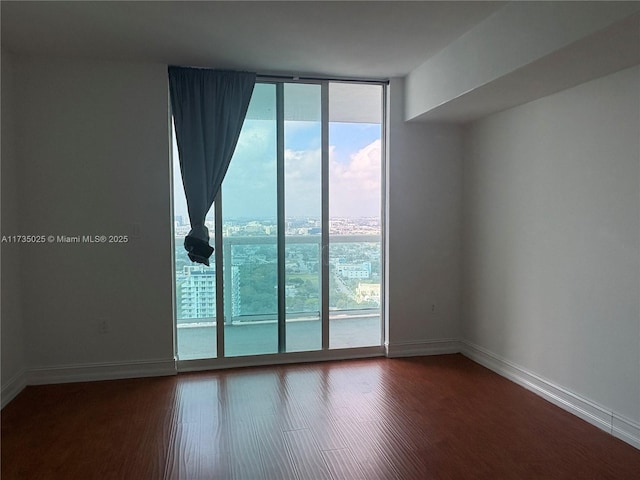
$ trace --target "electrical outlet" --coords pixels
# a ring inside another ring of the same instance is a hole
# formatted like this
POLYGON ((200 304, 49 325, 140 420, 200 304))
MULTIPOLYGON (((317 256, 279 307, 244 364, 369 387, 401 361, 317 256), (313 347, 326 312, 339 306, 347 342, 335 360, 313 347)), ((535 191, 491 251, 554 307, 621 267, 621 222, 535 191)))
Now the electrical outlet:
POLYGON ((98 325, 99 333, 102 334, 106 334, 110 333, 110 329, 111 327, 109 321, 105 319, 101 319, 103 320, 100 320, 98 325))
POLYGON ((436 305, 434 304, 432 304, 431 308, 431 312, 434 313, 435 313, 436 309, 436 305))

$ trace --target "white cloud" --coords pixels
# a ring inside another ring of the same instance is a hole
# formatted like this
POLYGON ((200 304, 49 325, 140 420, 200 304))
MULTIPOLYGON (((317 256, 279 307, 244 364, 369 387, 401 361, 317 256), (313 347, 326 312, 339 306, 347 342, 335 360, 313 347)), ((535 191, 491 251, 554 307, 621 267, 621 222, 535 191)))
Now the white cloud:
POLYGON ((315 217, 320 217, 321 213, 321 149, 303 151, 285 150, 285 216, 302 217, 308 216, 315 217))
MULTIPOLYGON (((381 140, 376 140, 350 156, 347 162, 339 162, 334 154, 334 147, 329 148, 329 179, 330 217, 374 217, 380 215, 381 189, 381 140)), ((299 217, 308 216, 320 216, 321 194, 320 190, 321 176, 321 151, 318 149, 305 151, 285 150, 285 189, 286 215, 299 217)))
POLYGON ((381 190, 381 140, 376 140, 352 155, 347 163, 340 163, 330 154, 330 170, 329 174, 330 180, 330 217, 357 217, 380 216, 381 190))
MULTIPOLYGON (((225 185, 225 211, 227 215, 236 216, 249 215, 272 216, 275 211, 275 163, 272 140, 263 129, 251 128, 242 134, 238 145, 238 158, 252 158, 250 165, 233 161, 225 185)), ((330 217, 370 217, 379 216, 381 199, 381 140, 376 140, 350 156, 348 161, 342 162, 337 159, 334 147, 329 148, 330 217)), ((319 217, 321 205, 321 149, 299 151, 288 149, 285 153, 285 206, 286 216, 302 217, 307 216, 319 217)), ((174 197, 177 212, 186 210, 178 168, 174 167, 174 197)))

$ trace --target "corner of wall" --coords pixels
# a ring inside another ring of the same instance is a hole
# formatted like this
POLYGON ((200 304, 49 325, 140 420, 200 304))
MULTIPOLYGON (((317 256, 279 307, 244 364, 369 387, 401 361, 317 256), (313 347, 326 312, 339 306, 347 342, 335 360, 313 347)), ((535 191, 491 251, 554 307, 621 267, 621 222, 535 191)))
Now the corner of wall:
POLYGON ((573 87, 524 105, 478 120, 465 132, 462 174, 463 221, 462 278, 462 353, 585 420, 640 449, 640 303, 638 299, 640 237, 639 233, 640 145, 638 141, 640 65, 573 87))
POLYGON ((387 352, 389 356, 453 352, 460 351, 456 343, 460 333, 460 197, 461 131, 458 125, 410 122, 404 120, 404 79, 395 78, 391 80, 388 113, 389 132, 387 190, 387 280, 388 290, 387 303, 389 324, 387 352))
POLYGON ((1 406, 3 407, 17 395, 26 385, 26 365, 24 351, 21 275, 21 244, 15 241, 17 235, 21 235, 18 206, 18 192, 20 181, 18 167, 18 146, 16 140, 16 83, 14 79, 14 56, 3 50, 0 57, 1 83, 1 164, 0 208, 2 219, 2 230, 0 234, 3 238, 0 248, 0 273, 1 283, 0 287, 1 307, 0 317, 1 343, 1 406))

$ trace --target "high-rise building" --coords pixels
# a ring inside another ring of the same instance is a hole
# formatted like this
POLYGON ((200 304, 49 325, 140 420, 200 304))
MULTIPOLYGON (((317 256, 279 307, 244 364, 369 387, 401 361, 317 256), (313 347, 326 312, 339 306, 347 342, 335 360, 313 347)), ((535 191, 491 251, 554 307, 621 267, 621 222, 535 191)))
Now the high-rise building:
POLYGON ((216 313, 215 302, 216 295, 215 284, 215 269, 202 266, 185 266, 183 273, 183 280, 180 287, 181 291, 180 320, 191 319, 214 318, 216 313))

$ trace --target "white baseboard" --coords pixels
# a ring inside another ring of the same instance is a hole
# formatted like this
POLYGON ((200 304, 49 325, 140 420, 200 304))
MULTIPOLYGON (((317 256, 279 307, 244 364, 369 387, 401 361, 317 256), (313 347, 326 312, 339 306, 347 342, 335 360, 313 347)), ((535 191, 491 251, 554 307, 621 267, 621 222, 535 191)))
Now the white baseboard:
POLYGON ((3 408, 21 392, 25 388, 27 384, 26 377, 26 372, 23 368, 15 375, 4 384, 2 386, 0 396, 0 408, 3 408))
POLYGON ((550 402, 588 422, 626 442, 637 448, 640 448, 640 425, 582 396, 572 392, 565 388, 555 384, 475 344, 461 340, 461 353, 465 356, 529 390, 550 402))
POLYGON ((29 368, 27 375, 27 384, 33 385, 95 381, 145 377, 177 375, 175 358, 167 359, 137 361, 127 362, 99 363, 29 368))
POLYGON ((460 341, 456 339, 438 339, 436 340, 430 340, 415 342, 406 342, 385 344, 386 356, 390 358, 415 356, 448 354, 459 353, 461 349, 460 341))
POLYGON ((612 434, 616 437, 630 444, 639 449, 640 449, 640 424, 624 417, 613 412, 612 415, 612 434))

